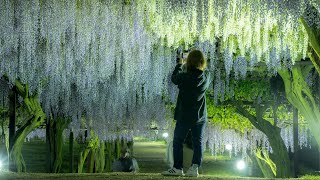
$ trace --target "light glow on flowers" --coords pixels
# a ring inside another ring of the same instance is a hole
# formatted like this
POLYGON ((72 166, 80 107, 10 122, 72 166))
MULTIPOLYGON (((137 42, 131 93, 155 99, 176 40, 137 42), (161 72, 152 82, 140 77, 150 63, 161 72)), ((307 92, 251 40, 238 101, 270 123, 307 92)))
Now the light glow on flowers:
POLYGON ((245 78, 248 67, 264 61, 272 73, 279 69, 279 65, 288 66, 305 57, 308 46, 308 36, 298 20, 302 15, 311 26, 320 27, 319 6, 316 0, 304 0, 294 1, 280 0, 276 2, 267 0, 242 0, 222 1, 218 0, 186 1, 158 0, 141 0, 124 2, 117 0, 93 0, 87 1, 67 0, 53 1, 33 0, 13 2, 15 0, 0 0, 0 77, 6 74, 11 84, 18 78, 29 85, 30 93, 37 93, 47 115, 59 113, 72 119, 72 129, 79 130, 83 117, 101 139, 112 139, 111 135, 116 130, 130 129, 125 134, 129 137, 132 131, 148 128, 151 118, 159 126, 167 126, 166 118, 169 118, 165 101, 175 102, 177 91, 168 78, 175 64, 176 48, 187 49, 194 47, 201 49, 210 60, 210 71, 220 73, 215 75, 215 98, 224 97, 220 93, 226 93, 229 76, 234 76, 238 79, 245 78), (222 55, 227 76, 223 79, 219 76, 224 74, 216 65, 219 59, 217 53, 222 55))

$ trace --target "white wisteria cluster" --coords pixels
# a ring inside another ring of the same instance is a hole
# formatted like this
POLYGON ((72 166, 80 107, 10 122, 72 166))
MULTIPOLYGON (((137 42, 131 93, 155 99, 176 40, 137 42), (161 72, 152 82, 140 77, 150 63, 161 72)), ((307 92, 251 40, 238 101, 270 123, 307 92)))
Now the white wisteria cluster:
POLYGON ((320 1, 316 0, 312 0, 307 6, 306 11, 304 13, 304 17, 306 21, 309 26, 314 27, 318 29, 320 29, 320 1))
MULTIPOLYGON (((129 1, 109 0, 32 0, 26 1, 0 0, 0 76, 7 75, 11 83, 18 79, 30 86, 30 92, 39 94, 45 112, 72 118, 71 129, 81 129, 81 119, 84 115, 88 125, 103 139, 107 139, 106 133, 126 129, 142 129, 154 121, 161 126, 165 125, 166 109, 164 101, 176 101, 176 91, 170 81, 169 75, 175 64, 175 48, 182 47, 186 50, 192 46, 201 49, 210 60, 211 71, 216 72, 216 62, 222 56, 216 54, 225 54, 225 69, 228 76, 233 68, 237 76, 244 77, 248 66, 252 66, 261 61, 266 62, 272 71, 289 59, 292 63, 305 57, 308 44, 307 34, 297 19, 305 13, 305 9, 311 4, 319 11, 318 1, 298 0, 293 1, 281 0, 276 1, 262 0, 233 0, 229 1, 211 0, 174 1, 170 0, 133 0, 129 1)), ((219 82, 214 86, 223 87, 219 91, 225 92, 224 85, 219 82)))
MULTIPOLYGON (((300 148, 305 147, 311 148, 311 137, 310 130, 307 128, 303 126, 299 126, 298 131, 298 144, 300 148)), ((293 126, 291 125, 292 126, 287 126, 281 129, 281 136, 284 141, 288 151, 294 152, 293 131, 293 126)))
POLYGON ((233 0, 229 1, 211 0, 206 0, 174 1, 172 2, 160 0, 155 0, 151 1, 139 1, 145 9, 144 9, 150 16, 148 23, 149 28, 161 38, 166 38, 169 45, 178 47, 182 40, 187 46, 193 43, 195 37, 201 42, 207 41, 211 43, 215 43, 218 37, 222 46, 220 50, 222 53, 227 48, 233 56, 243 56, 254 53, 257 57, 258 61, 268 62, 272 47, 276 49, 276 54, 279 60, 287 53, 286 48, 290 48, 291 60, 294 62, 306 56, 307 36, 305 31, 299 21, 305 10, 310 4, 317 6, 318 1, 296 0, 292 1, 282 0, 275 1, 263 0, 233 0))
MULTIPOLYGON (((275 1, 263 0, 235 0, 227 1, 211 0, 169 1, 155 0, 153 1, 139 1, 145 9, 147 14, 151 14, 148 23, 149 30, 154 33, 170 46, 177 47, 183 42, 186 49, 192 47, 201 47, 199 44, 205 44, 202 47, 209 47, 209 52, 216 52, 212 50, 218 42, 219 46, 218 53, 221 53, 223 58, 227 83, 230 74, 233 70, 236 80, 239 75, 245 77, 247 68, 254 66, 259 62, 266 62, 269 71, 275 74, 282 66, 289 68, 296 62, 306 57, 308 42, 308 38, 305 30, 298 19, 302 17, 308 18, 304 14, 314 14, 309 7, 314 6, 313 10, 319 11, 319 1, 296 0, 292 1, 282 0, 275 1)), ((312 16, 308 20, 315 23, 320 21, 312 16)), ((214 94, 220 94, 220 89, 218 88, 214 94)))
MULTIPOLYGON (((227 151, 225 147, 228 144, 232 145, 232 149, 230 152, 231 155, 235 155, 240 154, 243 156, 245 156, 247 152, 253 153, 255 149, 259 147, 272 153, 272 149, 269 143, 267 136, 257 129, 253 129, 249 131, 246 131, 242 134, 233 129, 224 129, 218 126, 207 126, 204 141, 208 146, 211 151, 212 155, 218 155, 227 151)), ((287 148, 287 150, 292 152, 294 151, 293 144, 293 126, 289 125, 281 128, 281 136, 287 148)), ((306 147, 307 148, 311 148, 311 136, 308 132, 308 128, 299 125, 299 133, 298 144, 300 148, 306 147)))
MULTIPOLYGON (((115 132, 111 132, 104 135, 106 136, 100 137, 99 136, 99 140, 103 142, 112 142, 118 140, 132 141, 134 136, 133 133, 133 131, 123 130, 121 131, 115 132)), ((89 130, 87 129, 77 129, 72 131, 73 132, 73 136, 77 142, 78 141, 80 143, 85 143, 86 141, 86 140, 90 139, 91 135, 89 130)), ((70 133, 71 129, 66 129, 63 131, 63 135, 64 141, 68 141, 70 137, 70 133)))

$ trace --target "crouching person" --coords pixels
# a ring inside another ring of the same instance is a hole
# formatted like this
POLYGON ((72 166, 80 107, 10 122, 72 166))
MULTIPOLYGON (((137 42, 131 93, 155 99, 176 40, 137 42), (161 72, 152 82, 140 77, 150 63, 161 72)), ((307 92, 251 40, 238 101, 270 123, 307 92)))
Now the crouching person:
POLYGON ((139 167, 137 162, 136 159, 130 156, 130 150, 128 148, 125 148, 121 149, 119 160, 118 158, 112 165, 112 171, 115 172, 137 172, 139 171, 139 167))

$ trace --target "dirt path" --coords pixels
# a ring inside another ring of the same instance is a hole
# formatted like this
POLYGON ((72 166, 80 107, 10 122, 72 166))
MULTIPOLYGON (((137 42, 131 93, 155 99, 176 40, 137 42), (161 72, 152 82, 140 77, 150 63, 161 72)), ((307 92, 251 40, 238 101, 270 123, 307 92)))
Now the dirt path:
POLYGON ((168 168, 164 161, 165 160, 166 146, 164 143, 158 142, 135 142, 134 145, 134 156, 137 160, 140 168, 140 172, 143 173, 160 173, 168 168))
MULTIPOLYGON (((137 160, 140 168, 140 173, 160 173, 165 170, 169 168, 165 162, 166 154, 166 145, 162 142, 135 142, 133 147, 134 149, 134 156, 137 160)), ((238 171, 235 167, 235 163, 233 160, 223 159, 215 160, 213 156, 211 156, 209 152, 205 152, 202 167, 198 170, 202 175, 225 176, 247 176, 245 172, 238 171)))

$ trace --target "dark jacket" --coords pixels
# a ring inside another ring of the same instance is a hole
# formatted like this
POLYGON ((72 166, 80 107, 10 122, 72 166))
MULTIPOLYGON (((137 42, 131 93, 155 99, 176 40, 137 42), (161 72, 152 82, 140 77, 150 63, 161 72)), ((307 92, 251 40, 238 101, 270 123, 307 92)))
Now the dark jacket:
POLYGON ((136 158, 127 157, 129 158, 121 158, 121 157, 113 163, 112 167, 112 171, 115 172, 135 172, 139 170, 139 168, 135 159, 136 158))
POLYGON ((184 72, 182 69, 182 64, 177 64, 173 73, 171 79, 174 84, 178 85, 179 91, 177 102, 175 110, 174 119, 181 122, 190 123, 198 123, 207 121, 207 115, 206 100, 205 93, 209 86, 211 81, 210 73, 207 70, 203 71, 197 69, 191 72, 184 72))

